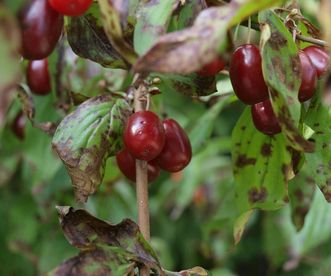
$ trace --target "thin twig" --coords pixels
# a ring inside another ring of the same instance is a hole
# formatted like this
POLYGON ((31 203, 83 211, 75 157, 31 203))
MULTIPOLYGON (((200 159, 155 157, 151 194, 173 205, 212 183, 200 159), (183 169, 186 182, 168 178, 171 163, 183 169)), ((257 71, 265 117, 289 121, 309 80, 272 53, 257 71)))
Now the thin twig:
MULTIPOLYGON (((147 164, 147 161, 136 160, 136 190, 137 196, 138 218, 138 223, 141 233, 148 242, 150 238, 150 227, 149 214, 148 191, 147 164)), ((134 106, 135 112, 145 110, 146 106, 145 107, 146 101, 142 101, 142 97, 144 96, 145 88, 143 82, 140 82, 139 86, 135 89, 134 94, 134 106)), ((149 271, 148 267, 141 267, 140 270, 140 275, 145 276, 149 276, 149 271)), ((135 75, 134 83, 139 83, 139 75, 135 75)))

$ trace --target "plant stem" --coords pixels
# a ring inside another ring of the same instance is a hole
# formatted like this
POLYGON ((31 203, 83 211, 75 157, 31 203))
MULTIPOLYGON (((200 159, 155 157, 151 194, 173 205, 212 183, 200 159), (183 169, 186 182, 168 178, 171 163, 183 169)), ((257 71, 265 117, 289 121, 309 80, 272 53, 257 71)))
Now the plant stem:
MULTIPOLYGON (((147 161, 136 160, 136 190, 137 196, 138 218, 138 223, 141 233, 148 242, 150 238, 150 227, 149 214, 148 191, 147 164, 147 161)), ((143 83, 141 84, 135 89, 134 96, 134 106, 135 112, 145 110, 145 102, 142 101, 144 89, 143 83)), ((145 276, 149 275, 149 271, 148 267, 141 267, 140 270, 140 275, 145 276)))

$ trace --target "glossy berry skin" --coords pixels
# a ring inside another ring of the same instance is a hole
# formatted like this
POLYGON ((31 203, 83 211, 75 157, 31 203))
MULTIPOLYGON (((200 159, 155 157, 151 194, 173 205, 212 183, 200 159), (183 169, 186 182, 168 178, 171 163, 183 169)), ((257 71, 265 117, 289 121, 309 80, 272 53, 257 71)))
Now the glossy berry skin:
POLYGON ((23 140, 25 136, 25 129, 26 121, 26 117, 22 111, 20 111, 16 116, 13 122, 12 123, 11 128, 13 132, 18 139, 23 140))
POLYGON ((79 16, 85 13, 93 2, 93 0, 49 0, 49 2, 53 9, 54 9, 60 13, 67 16, 79 16))
POLYGON ((306 47, 303 51, 305 52, 305 53, 309 58, 312 64, 315 68, 316 69, 317 77, 320 77, 327 71, 329 62, 329 54, 322 48, 314 45, 306 47))
POLYGON ((165 130, 165 134, 166 138, 164 147, 162 151, 159 155, 156 160, 160 167, 160 168, 169 172, 177 172, 185 168, 189 163, 192 157, 192 151, 190 142, 188 137, 184 130, 175 120, 171 119, 167 119, 163 121, 163 125, 165 130))
POLYGON ((281 129, 277 119, 273 111, 272 106, 270 100, 266 100, 266 101, 259 103, 256 104, 251 107, 251 110, 253 122, 257 130, 267 135, 273 135, 281 132, 281 129))
MULTIPOLYGON (((136 165, 134 157, 125 149, 122 150, 116 154, 116 158, 117 164, 121 172, 129 179, 134 182, 136 181, 136 165)), ((151 160, 153 161, 148 162, 148 182, 152 182, 156 179, 157 179, 160 173, 160 168, 155 161, 151 160)))
POLYGON ((165 131, 163 127, 162 123, 158 116, 154 113, 150 111, 139 111, 130 116, 126 125, 124 133, 124 143, 128 151, 137 159, 148 161, 156 158, 159 154, 163 148, 165 141, 165 131))
POLYGON ((316 70, 312 64, 308 56, 303 51, 299 51, 299 55, 301 66, 301 85, 299 91, 298 98, 300 102, 303 102, 309 100, 313 95, 315 91, 317 78, 316 70))
POLYGON ((225 65, 224 61, 220 58, 218 58, 213 61, 203 66, 201 70, 197 72, 198 75, 202 77, 208 77, 216 75, 218 72, 224 69, 225 65))
POLYGON ((63 16, 53 9, 52 9, 47 0, 32 0, 27 4, 19 14, 19 18, 21 26, 22 44, 22 54, 24 58, 34 60, 42 59, 51 54, 57 43, 61 35, 63 27, 63 16))
POLYGON ((250 44, 246 44, 237 48, 232 55, 230 66, 230 79, 235 93, 240 100, 245 103, 251 105, 256 103, 261 102, 269 98, 268 89, 266 85, 263 77, 262 68, 262 62, 259 50, 255 45, 250 44))
POLYGON ((27 82, 29 87, 34 94, 43 95, 49 94, 51 90, 51 85, 50 76, 48 68, 48 62, 47 58, 42 60, 32 60, 28 62, 27 73, 27 82))

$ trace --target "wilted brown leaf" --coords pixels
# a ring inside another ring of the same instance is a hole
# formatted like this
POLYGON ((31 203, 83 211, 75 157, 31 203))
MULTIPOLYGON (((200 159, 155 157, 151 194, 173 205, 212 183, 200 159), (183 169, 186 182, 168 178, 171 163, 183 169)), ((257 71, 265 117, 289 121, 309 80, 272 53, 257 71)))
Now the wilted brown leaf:
POLYGON ((84 210, 76 210, 67 206, 62 207, 57 207, 59 215, 61 226, 65 236, 71 245, 81 250, 79 255, 66 261, 53 271, 50 275, 64 275, 71 273, 70 275, 127 275, 127 272, 132 270, 136 265, 143 265, 160 274, 163 273, 155 253, 148 243, 144 239, 137 226, 133 221, 126 219, 116 225, 112 225, 91 215, 84 210))

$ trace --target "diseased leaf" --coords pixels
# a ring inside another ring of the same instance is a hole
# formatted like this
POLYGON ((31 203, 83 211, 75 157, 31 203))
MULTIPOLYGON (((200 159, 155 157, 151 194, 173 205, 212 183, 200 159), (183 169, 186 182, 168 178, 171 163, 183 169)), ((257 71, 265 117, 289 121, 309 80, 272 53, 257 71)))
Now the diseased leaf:
POLYGON ((146 54, 140 57, 134 67, 137 72, 150 72, 177 73, 186 74, 197 71, 204 65, 214 60, 225 45, 226 41, 226 33, 229 28, 239 23, 240 21, 262 9, 269 7, 280 1, 267 0, 259 1, 257 5, 255 1, 248 1, 238 0, 217 8, 210 8, 202 11, 195 21, 193 26, 187 29, 162 35, 155 43, 146 54))
POLYGON ((59 214, 61 226, 65 236, 69 243, 81 251, 79 255, 65 262, 52 272, 51 275, 63 275, 71 272, 75 275, 102 275, 97 273, 109 273, 105 275, 128 275, 124 272, 132 271, 135 266, 139 265, 143 265, 159 273, 162 271, 156 254, 148 243, 144 239, 137 224, 127 218, 117 225, 112 225, 91 215, 84 210, 74 210, 72 207, 66 206, 63 207, 57 207, 59 214))
POLYGON ((122 9, 123 5, 127 5, 125 1, 115 0, 98 0, 99 4, 105 32, 112 45, 121 55, 128 63, 132 64, 136 63, 137 55, 134 51, 129 43, 124 39, 124 35, 123 30, 121 24, 121 17, 124 14, 122 9))
POLYGON ((0 3, 0 58, 1 62, 0 73, 0 128, 1 129, 5 121, 5 115, 12 99, 13 99, 13 92, 15 88, 21 77, 21 72, 19 50, 21 46, 21 41, 20 32, 16 20, 4 6, 0 3))
POLYGON ((107 94, 92 98, 80 105, 75 111, 64 118, 57 129, 52 142, 54 148, 64 163, 70 175, 75 192, 75 196, 78 201, 85 202, 90 194, 94 193, 98 185, 100 184, 104 174, 104 167, 106 159, 120 149, 122 144, 122 131, 127 118, 132 112, 130 107, 125 100, 113 98, 110 94, 107 94))
POLYGON ((254 208, 259 208, 265 210, 275 210, 285 205, 289 201, 287 188, 287 184, 291 170, 291 156, 286 147, 286 142, 285 137, 281 134, 270 136, 265 135, 256 130, 252 122, 250 108, 247 107, 234 128, 232 135, 232 157, 234 170, 236 197, 239 213, 243 213, 254 208))
POLYGON ((152 45, 158 37, 166 33, 168 25, 170 21, 172 12, 178 0, 159 1, 160 0, 150 0, 142 3, 138 15, 134 33, 134 48, 139 55, 144 54, 152 45))
POLYGON ((216 92, 216 82, 215 77, 201 77, 196 74, 185 75, 167 74, 153 74, 153 76, 159 77, 161 80, 160 84, 157 85, 160 89, 162 91, 172 90, 188 96, 203 96, 211 94, 216 92))
POLYGON ((301 169, 298 175, 295 176, 289 183, 289 195, 291 208, 292 220, 294 225, 298 232, 302 228, 304 224, 305 218, 310 208, 313 199, 315 188, 315 182, 310 174, 306 163, 301 169))
POLYGON ((262 66, 264 78, 270 88, 271 99, 274 110, 284 133, 290 145, 296 150, 310 152, 314 151, 314 145, 305 139, 298 130, 299 121, 300 117, 301 105, 298 99, 298 93, 300 85, 301 74, 300 67, 300 62, 297 48, 293 40, 291 35, 284 25, 280 18, 277 17, 275 13, 269 10, 259 13, 259 21, 262 29, 260 50, 262 57, 262 66))
POLYGON ((316 150, 313 154, 305 154, 307 165, 308 173, 312 179, 319 187, 328 202, 331 202, 331 146, 330 142, 331 138, 331 107, 324 105, 321 98, 322 88, 321 84, 309 107, 305 121, 308 126, 315 131, 314 135, 309 139, 314 142, 316 150))
POLYGON ((68 41, 74 52, 79 56, 89 59, 107 67, 118 68, 125 68, 127 67, 120 55, 111 44, 103 28, 102 22, 100 20, 100 13, 98 4, 93 4, 89 10, 82 16, 76 17, 70 17, 67 29, 68 41))

